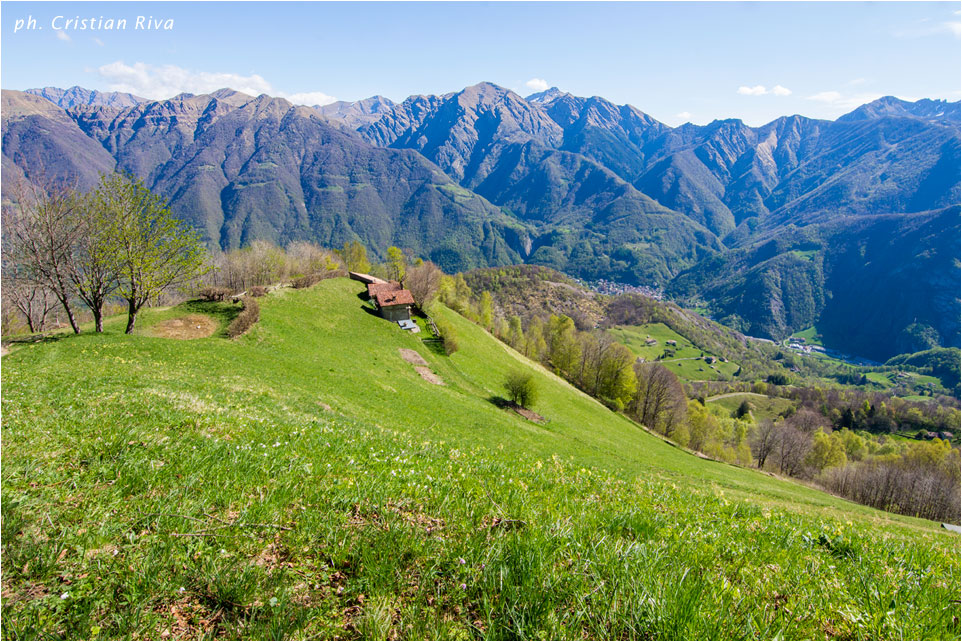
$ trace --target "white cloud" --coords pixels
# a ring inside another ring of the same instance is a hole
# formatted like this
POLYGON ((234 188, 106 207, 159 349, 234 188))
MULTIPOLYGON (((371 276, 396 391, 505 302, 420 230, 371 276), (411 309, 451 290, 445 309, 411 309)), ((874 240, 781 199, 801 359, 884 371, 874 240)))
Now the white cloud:
POLYGON ((549 87, 549 86, 546 80, 538 78, 532 78, 525 83, 526 87, 532 90, 539 92, 546 91, 549 87))
POLYGON ((752 96, 764 95, 768 93, 767 89, 761 85, 757 85, 753 87, 743 86, 738 87, 737 93, 741 95, 754 95, 752 96))
POLYGON ((857 86, 862 85, 868 82, 866 78, 865 78, 859 77, 861 78, 856 78, 852 80, 847 83, 848 86, 857 86))
MULTIPOLYGON (((850 95, 844 95, 837 91, 825 91, 807 97, 806 99, 824 103, 828 105, 846 110, 850 110, 883 97, 883 94, 877 93, 862 93, 850 95)), ((900 99, 914 102, 917 98, 906 96, 898 96, 900 99)))
POLYGON ((61 30, 57 30, 56 32, 56 36, 59 40, 67 42, 71 42, 71 37, 65 32, 61 30))
POLYGON ((829 103, 834 103, 840 100, 842 97, 840 93, 836 91, 824 91, 807 97, 808 100, 829 103))
POLYGON ((244 93, 255 95, 269 92, 271 88, 269 83, 259 75, 243 76, 237 74, 204 72, 188 70, 174 65, 156 66, 138 62, 131 66, 120 61, 99 67, 98 71, 101 76, 108 81, 110 90, 127 92, 153 99, 165 99, 181 93, 208 93, 217 89, 228 87, 244 93))
POLYGON ((100 39, 94 36, 93 41, 94 43, 101 47, 105 46, 104 42, 100 39))
POLYGON ((304 92, 292 94, 277 94, 297 105, 305 105, 309 106, 320 105, 326 105, 335 102, 335 98, 321 92, 304 92))
POLYGON ((685 122, 690 122, 691 118, 692 118, 692 114, 686 111, 684 111, 675 115, 678 120, 685 122))
POLYGON ((271 83, 256 73, 248 76, 231 73, 196 71, 172 65, 155 66, 140 62, 128 65, 120 60, 97 68, 97 72, 107 81, 110 90, 130 93, 152 99, 166 99, 181 93, 203 94, 227 87, 249 95, 267 94, 286 98, 296 104, 316 105, 334 102, 334 98, 321 92, 305 92, 288 94, 274 90, 271 83))
POLYGON ((772 93, 777 96, 787 96, 792 94, 792 91, 789 89, 780 85, 776 85, 772 90, 772 93))
POLYGON ((937 35, 943 35, 948 34, 958 38, 962 37, 962 21, 957 20, 941 22, 937 24, 912 27, 895 32, 894 35, 899 38, 919 38, 937 35))

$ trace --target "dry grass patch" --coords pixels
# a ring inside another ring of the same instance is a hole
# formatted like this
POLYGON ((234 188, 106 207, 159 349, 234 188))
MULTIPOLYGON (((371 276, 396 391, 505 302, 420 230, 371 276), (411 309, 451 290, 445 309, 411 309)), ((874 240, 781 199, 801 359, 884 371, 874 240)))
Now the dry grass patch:
POLYGON ((427 366, 428 364, 420 354, 413 349, 399 348, 399 353, 404 360, 416 366, 427 366))
POLYGON ((186 340, 209 337, 217 330, 218 324, 215 320, 208 316, 199 314, 190 314, 183 317, 172 319, 156 324, 152 329, 152 335, 164 338, 186 340))
POLYGON ((424 380, 436 385, 444 385, 444 381, 436 374, 427 367, 425 366, 416 366, 415 369, 424 380))

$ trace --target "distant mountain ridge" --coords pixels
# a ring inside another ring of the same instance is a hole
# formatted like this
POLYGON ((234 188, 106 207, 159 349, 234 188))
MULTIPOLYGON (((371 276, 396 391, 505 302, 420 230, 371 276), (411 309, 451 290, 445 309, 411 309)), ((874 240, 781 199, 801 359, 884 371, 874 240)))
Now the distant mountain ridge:
POLYGON ((671 128, 630 105, 617 105, 600 97, 581 98, 554 88, 524 98, 490 82, 439 96, 412 96, 398 104, 382 97, 310 108, 267 96, 253 97, 230 90, 118 106, 125 98, 81 90, 47 90, 48 109, 30 94, 4 91, 3 168, 5 176, 30 175, 42 166, 47 173, 79 176, 85 184, 112 167, 133 171, 157 191, 170 196, 174 210, 202 229, 212 244, 228 249, 261 237, 281 242, 306 237, 330 245, 358 237, 376 253, 398 243, 440 262, 448 270, 524 261, 545 265, 575 276, 663 286, 676 298, 700 303, 741 331, 776 338, 815 323, 837 342, 856 333, 869 338, 859 351, 875 358, 936 345, 959 345, 957 250, 930 232, 940 226, 957 236, 960 181, 959 102, 881 98, 831 122, 790 115, 755 128, 734 119, 671 128), (873 311, 873 318, 859 318, 841 304, 846 270, 869 284, 878 305, 847 290, 845 298, 873 311), (883 286, 886 277, 899 282, 899 293, 883 286), (75 99, 65 111, 54 104, 75 99))
POLYGON ((921 99, 915 102, 906 101, 891 96, 887 96, 868 103, 838 118, 837 121, 847 122, 888 117, 908 117, 917 118, 933 122, 939 122, 958 125, 962 122, 962 114, 959 101, 952 103, 942 100, 921 99))
POLYGON ((27 89, 25 92, 45 98, 65 109, 81 106, 104 106, 121 108, 133 106, 145 102, 149 102, 149 99, 139 97, 129 93, 117 92, 102 92, 95 90, 89 90, 76 85, 65 90, 53 87, 27 89))

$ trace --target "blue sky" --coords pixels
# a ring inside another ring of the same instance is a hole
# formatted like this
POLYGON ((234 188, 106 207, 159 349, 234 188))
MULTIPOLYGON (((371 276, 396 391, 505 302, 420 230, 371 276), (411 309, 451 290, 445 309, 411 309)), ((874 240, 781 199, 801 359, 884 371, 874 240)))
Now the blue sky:
POLYGON ((881 95, 959 100, 962 69, 959 2, 826 2, 478 3, 191 3, 1 2, 0 6, 2 87, 8 89, 80 85, 92 89, 128 91, 151 98, 165 98, 185 90, 197 94, 226 85, 250 93, 268 93, 308 104, 333 100, 355 100, 379 93, 397 101, 413 94, 446 93, 486 80, 527 94, 553 84, 577 95, 601 95, 620 104, 629 103, 670 125, 738 117, 755 126, 789 113, 831 119, 881 95), (67 19, 127 19, 126 30, 65 28, 67 19), (137 15, 172 23, 172 30, 135 30, 137 15))

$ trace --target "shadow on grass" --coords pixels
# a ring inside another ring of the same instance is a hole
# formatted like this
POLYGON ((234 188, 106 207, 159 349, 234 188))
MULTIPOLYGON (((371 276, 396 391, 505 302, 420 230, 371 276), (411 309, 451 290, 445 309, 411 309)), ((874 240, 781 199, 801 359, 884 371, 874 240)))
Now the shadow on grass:
POLYGON ((422 338, 422 343, 435 354, 439 356, 447 356, 444 346, 443 340, 436 338, 422 338))
POLYGON ((2 338, 2 345, 8 345, 12 344, 55 343, 71 336, 77 336, 72 332, 69 333, 60 332, 56 333, 39 333, 27 335, 6 336, 2 338))
POLYGON ((516 407, 514 403, 507 399, 503 397, 497 395, 493 395, 488 397, 487 401, 492 404, 501 409, 513 409, 516 407))

